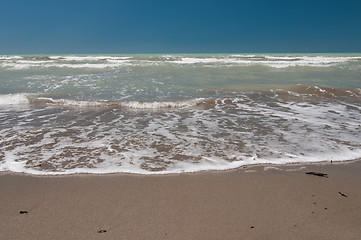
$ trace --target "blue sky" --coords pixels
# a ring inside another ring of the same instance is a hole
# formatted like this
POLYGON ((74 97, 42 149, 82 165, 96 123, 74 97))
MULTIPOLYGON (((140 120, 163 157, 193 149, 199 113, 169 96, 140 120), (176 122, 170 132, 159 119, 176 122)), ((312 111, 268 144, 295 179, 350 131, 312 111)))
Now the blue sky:
POLYGON ((20 54, 123 53, 241 53, 274 52, 361 52, 361 0, 287 0, 240 0, 236 1, 218 0, 151 0, 61 0, 2 0, 0 4, 0 54, 20 54))

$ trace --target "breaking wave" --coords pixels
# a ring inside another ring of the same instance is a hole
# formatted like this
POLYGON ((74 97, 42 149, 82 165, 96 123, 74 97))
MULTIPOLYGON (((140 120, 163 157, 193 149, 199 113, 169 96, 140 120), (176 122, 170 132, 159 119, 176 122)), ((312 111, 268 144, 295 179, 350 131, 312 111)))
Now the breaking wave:
POLYGON ((35 94, 22 93, 20 94, 16 94, 0 95, 0 106, 14 106, 35 105, 39 106, 43 105, 48 106, 58 106, 81 107, 119 107, 131 109, 169 109, 184 108, 196 106, 203 102, 204 100, 203 98, 191 99, 186 100, 164 101, 105 101, 87 100, 65 99, 57 99, 43 96, 35 94))
POLYGON ((238 94, 233 93, 234 97, 216 98, 196 98, 180 100, 162 101, 112 101, 68 99, 51 97, 51 94, 36 94, 24 93, 0 95, 0 106, 23 106, 27 105, 48 106, 90 107, 119 107, 123 108, 145 110, 150 109, 173 109, 195 107, 209 107, 221 104, 230 103, 238 101, 254 101, 255 99, 264 97, 282 100, 300 102, 315 99, 331 99, 333 98, 338 100, 347 99, 359 99, 361 96, 361 89, 357 88, 353 89, 344 89, 320 87, 316 86, 298 85, 292 85, 281 89, 274 89, 266 91, 255 91, 236 93, 238 94))
POLYGON ((274 68, 301 67, 328 67, 349 62, 357 62, 361 61, 361 56, 328 56, 306 55, 291 55, 287 56, 267 55, 199 55, 166 55, 114 56, 78 56, 75 55, 71 56, 0 56, 0 67, 7 69, 13 69, 46 68, 75 68, 96 69, 117 68, 127 66, 148 66, 171 65, 198 65, 207 67, 228 66, 266 66, 274 68))

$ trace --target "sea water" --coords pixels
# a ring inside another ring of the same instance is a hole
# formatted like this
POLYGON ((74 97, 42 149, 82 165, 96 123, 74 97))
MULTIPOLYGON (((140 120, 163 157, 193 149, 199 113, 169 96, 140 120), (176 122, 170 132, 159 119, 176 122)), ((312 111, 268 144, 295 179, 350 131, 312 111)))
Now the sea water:
POLYGON ((100 55, 0 56, 0 171, 22 172, 33 174, 114 173, 161 174, 230 169, 253 164, 269 164, 303 163, 325 161, 344 161, 361 158, 361 54, 233 54, 205 54, 201 55, 100 55))

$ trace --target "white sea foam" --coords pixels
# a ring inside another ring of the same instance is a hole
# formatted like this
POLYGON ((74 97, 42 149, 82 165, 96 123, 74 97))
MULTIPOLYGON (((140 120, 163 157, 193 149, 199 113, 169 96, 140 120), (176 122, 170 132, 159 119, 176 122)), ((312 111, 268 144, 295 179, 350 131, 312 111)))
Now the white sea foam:
POLYGON ((49 56, 50 59, 66 61, 76 61, 80 62, 87 61, 91 61, 108 60, 125 60, 131 58, 130 56, 105 56, 107 55, 101 56, 83 56, 69 55, 65 55, 63 56, 49 56))
MULTIPOLYGON (((278 102, 274 105, 239 98, 237 99, 214 99, 217 107, 206 109, 191 108, 182 110, 149 112, 150 111, 126 112, 120 109, 84 110, 80 108, 59 110, 50 108, 45 109, 22 111, 18 113, 4 111, 0 114, 4 128, 0 133, 2 137, 0 141, 0 146, 8 146, 2 149, 5 155, 0 156, 0 171, 24 172, 34 174, 112 173, 117 172, 145 174, 164 174, 213 170, 224 170, 252 164, 278 164, 352 160, 361 157, 360 122, 358 108, 349 108, 343 103, 324 103, 314 104, 303 102, 278 102), (48 170, 39 168, 44 162, 48 166, 48 170)), ((57 102, 53 98, 37 97, 44 102, 57 102)))
POLYGON ((9 56, 3 55, 1 56, 0 54, 0 61, 3 60, 16 60, 24 58, 21 56, 9 56))
POLYGON ((171 64, 184 65, 189 65, 193 64, 202 65, 206 67, 229 66, 257 66, 261 65, 276 68, 282 68, 302 66, 313 67, 327 67, 351 61, 361 61, 361 56, 284 56, 262 55, 234 55, 198 56, 169 55, 153 58, 146 56, 85 56, 67 55, 65 56, 48 56, 43 58, 35 57, 29 57, 25 58, 21 56, 0 56, 0 67, 14 69, 43 68, 57 67, 58 68, 91 68, 95 69, 116 68, 124 66, 147 66, 171 64))
POLYGON ((18 94, 14 94, 0 95, 0 105, 18 105, 27 104, 29 103, 28 94, 22 93, 18 94))
POLYGON ((58 99, 50 97, 45 97, 40 95, 34 94, 22 93, 20 94, 16 94, 0 95, 0 105, 12 105, 35 104, 41 104, 51 106, 64 106, 87 107, 122 107, 130 109, 137 109, 141 110, 152 109, 174 109, 192 107, 204 102, 205 100, 204 98, 200 98, 184 100, 170 101, 108 101, 88 100, 66 99, 58 99))
POLYGON ((60 105, 69 106, 86 107, 90 107, 105 106, 108 104, 107 102, 95 101, 78 100, 62 99, 56 99, 44 97, 39 97, 35 99, 34 100, 34 101, 38 101, 37 100, 49 105, 60 105))
MULTIPOLYGON (((162 171, 152 171, 146 170, 140 167, 139 158, 135 158, 131 155, 128 157, 130 162, 124 161, 120 167, 114 159, 114 158, 108 156, 104 158, 104 162, 93 167, 90 168, 86 167, 78 167, 70 169, 61 169, 54 171, 49 170, 47 171, 30 168, 26 166, 26 161, 16 161, 17 156, 10 154, 6 154, 4 163, 0 164, 0 171, 7 171, 19 173, 24 173, 38 175, 57 175, 80 174, 99 174, 122 173, 126 173, 150 175, 177 174, 182 173, 191 173, 203 171, 221 171, 235 169, 243 166, 262 165, 281 165, 298 163, 309 164, 307 163, 328 162, 331 160, 336 161, 346 161, 360 158, 361 151, 350 153, 341 158, 335 158, 333 154, 331 158, 327 158, 319 156, 315 156, 311 158, 289 159, 282 159, 272 160, 258 159, 256 160, 251 158, 247 160, 235 161, 230 162, 219 158, 205 158, 197 164, 190 162, 176 162, 172 167, 162 171)), ((265 170, 272 169, 280 169, 276 167, 265 167, 265 170)), ((149 152, 144 152, 140 154, 149 154, 149 152)))
POLYGON ((138 109, 152 109, 173 108, 183 108, 188 107, 195 106, 205 100, 202 98, 198 98, 200 99, 194 99, 178 101, 159 101, 153 102, 133 101, 123 102, 122 101, 121 106, 129 108, 138 109))
POLYGON ((316 56, 263 56, 261 55, 253 59, 249 57, 254 57, 254 55, 250 56, 236 55, 230 55, 232 56, 220 57, 210 57, 212 58, 204 57, 203 58, 197 57, 182 57, 181 59, 170 61, 171 63, 186 64, 207 64, 205 65, 213 64, 217 64, 233 66, 242 66, 263 65, 275 68, 283 68, 299 66, 306 66, 323 67, 332 66, 336 64, 342 63, 355 60, 361 60, 361 57, 338 57, 316 56))

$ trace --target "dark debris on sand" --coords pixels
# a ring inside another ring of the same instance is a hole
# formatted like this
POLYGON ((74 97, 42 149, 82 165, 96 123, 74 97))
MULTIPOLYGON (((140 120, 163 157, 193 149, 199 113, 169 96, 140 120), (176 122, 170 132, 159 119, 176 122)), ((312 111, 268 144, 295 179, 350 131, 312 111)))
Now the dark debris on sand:
POLYGON ((306 172, 306 174, 311 175, 313 175, 323 177, 328 178, 327 174, 326 173, 314 172, 306 172))
POLYGON ((347 199, 348 196, 340 192, 338 192, 342 197, 346 197, 347 199))

